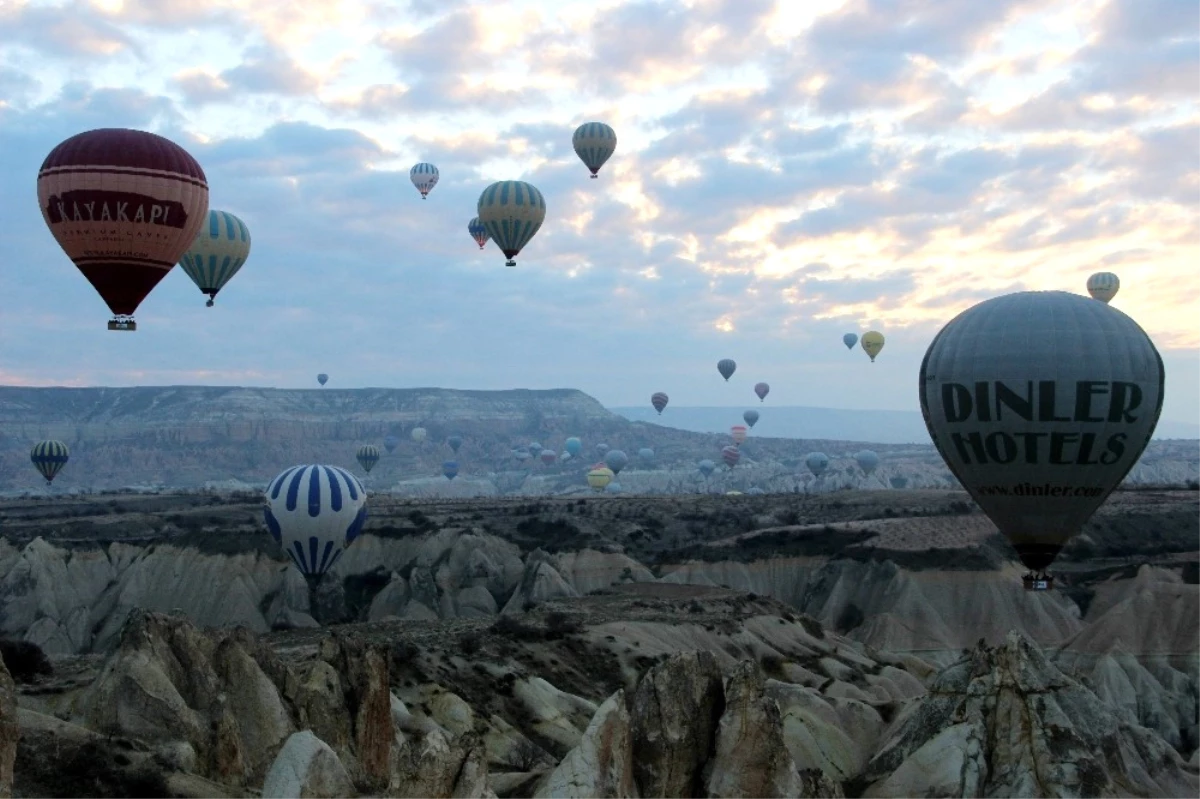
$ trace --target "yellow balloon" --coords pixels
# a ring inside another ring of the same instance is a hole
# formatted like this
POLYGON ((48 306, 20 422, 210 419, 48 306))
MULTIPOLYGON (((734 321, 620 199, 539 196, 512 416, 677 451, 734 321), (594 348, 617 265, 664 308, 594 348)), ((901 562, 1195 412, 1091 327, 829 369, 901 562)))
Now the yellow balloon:
POLYGON ((885 337, 880 333, 875 331, 871 331, 864 334, 861 338, 861 347, 869 356, 872 363, 883 347, 885 342, 885 337))
POLYGON ((598 492, 602 491, 607 487, 614 477, 614 472, 610 469, 606 467, 593 468, 588 472, 586 477, 589 485, 592 489, 598 492))

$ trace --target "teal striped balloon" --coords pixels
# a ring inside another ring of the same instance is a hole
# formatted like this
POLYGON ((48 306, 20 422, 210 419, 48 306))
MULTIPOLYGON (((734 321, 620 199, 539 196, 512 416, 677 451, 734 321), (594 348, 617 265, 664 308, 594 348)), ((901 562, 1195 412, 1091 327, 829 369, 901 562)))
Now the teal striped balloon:
POLYGON ((31 451, 31 460, 38 472, 46 479, 47 485, 51 485, 53 480, 69 460, 69 450, 65 443, 55 440, 45 440, 34 445, 31 451))
POLYGON ((614 130, 606 124, 601 122, 587 122, 577 128, 573 136, 573 145, 578 156, 591 171, 593 179, 597 178, 597 172, 615 151, 617 140, 614 130))
POLYGON ((515 257, 539 230, 545 218, 546 208, 544 197, 537 188, 523 181, 501 181, 488 186, 481 195, 477 207, 479 220, 507 258, 506 266, 516 266, 515 257))
POLYGON ((209 298, 206 305, 211 308, 216 295, 241 268, 248 258, 251 242, 249 230, 242 220, 229 212, 210 209, 207 225, 201 227, 191 247, 182 257, 179 263, 184 271, 209 298))

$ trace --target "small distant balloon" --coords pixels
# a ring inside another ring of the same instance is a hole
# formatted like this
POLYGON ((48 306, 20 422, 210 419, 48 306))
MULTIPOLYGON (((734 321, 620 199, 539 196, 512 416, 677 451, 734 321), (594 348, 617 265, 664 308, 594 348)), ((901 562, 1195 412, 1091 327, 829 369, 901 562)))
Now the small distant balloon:
POLYGON ((317 380, 320 385, 323 386, 328 382, 329 377, 326 373, 321 373, 317 375, 317 380))
POLYGON ((419 444, 425 440, 427 436, 427 432, 425 428, 421 427, 416 427, 411 431, 410 435, 413 441, 419 444))
POLYGON ((480 222, 478 216, 472 218, 468 224, 468 231, 471 236, 478 245, 480 250, 484 249, 486 244, 490 237, 485 226, 480 222))
POLYGON ((619 475, 620 471, 628 464, 628 457, 624 451, 618 449, 614 449, 607 452, 605 456, 605 464, 614 471, 614 475, 619 475))
POLYGON ((384 447, 389 454, 393 452, 399 444, 399 440, 397 436, 393 435, 387 435, 384 440, 384 447))
POLYGON ((652 406, 657 412, 659 416, 668 404, 669 398, 667 394, 663 392, 655 392, 651 397, 651 402, 652 406))
POLYGON ((459 469, 457 462, 452 460, 443 461, 442 468, 443 475, 451 481, 457 476, 459 469))
POLYGON ((607 486, 611 483, 615 475, 613 471, 603 464, 596 464, 587 473, 586 478, 589 485, 594 491, 599 492, 604 491, 607 486))
POLYGON ((423 162, 415 165, 410 169, 410 180, 420 193, 423 200, 426 199, 428 194, 437 184, 440 176, 437 167, 432 164, 423 162))
POLYGON ((741 455, 740 450, 737 446, 731 445, 727 445, 721 450, 722 459, 730 469, 736 466, 740 459, 741 455))
POLYGON ((829 468, 829 460, 828 456, 820 452, 814 452, 807 455, 805 461, 807 467, 814 477, 820 477, 829 468))
POLYGON ((638 456, 644 465, 651 465, 653 462, 655 457, 655 453, 653 449, 648 447, 641 447, 638 452, 638 456))
POLYGON ((876 331, 869 331, 862 336, 861 343, 862 349, 869 355, 871 362, 874 362, 876 357, 883 348, 885 340, 883 335, 876 331))
POLYGON ((735 445, 739 446, 747 440, 748 432, 746 427, 742 425, 735 425, 731 427, 730 433, 735 445))
POLYGON ((875 471, 879 464, 880 460, 878 455, 874 451, 868 450, 862 450, 854 455, 856 462, 865 475, 869 476, 875 471))
POLYGON ((709 459, 702 459, 697 465, 698 471, 707 479, 715 469, 715 463, 709 459))
POLYGON ((1086 286, 1089 293, 1092 298, 1107 304, 1115 297, 1119 290, 1120 284, 1118 276, 1110 272, 1100 272, 1092 275, 1088 278, 1086 286))
POLYGON ((750 409, 743 412, 743 419, 750 428, 753 428, 761 416, 757 410, 750 409))
POLYGON ((368 444, 360 446, 356 454, 357 461, 361 465, 365 472, 369 474, 372 469, 380 459, 380 454, 378 448, 373 445, 368 444))
POLYGON ((736 362, 731 359, 721 359, 717 364, 718 371, 727 382, 732 375, 733 375, 736 370, 736 362))
POLYGON ((69 460, 69 449, 65 443, 55 440, 45 440, 34 445, 31 451, 31 461, 36 469, 46 481, 47 486, 51 485, 53 480, 69 460))
POLYGON ((543 464, 548 466, 554 464, 558 458, 557 452, 552 449, 543 449, 540 454, 540 458, 543 464))
POLYGON ((590 122, 580 125, 573 134, 573 145, 576 153, 590 171, 593 179, 598 177, 597 173, 615 151, 617 140, 614 130, 607 124, 600 122, 590 122))
POLYGON ((600 443, 596 445, 595 450, 600 457, 603 458, 610 448, 606 443, 600 443))
POLYGON ((842 339, 847 349, 852 350, 858 341, 858 335, 854 333, 846 333, 842 339))
POLYGON ((759 397, 760 401, 764 401, 770 390, 770 385, 764 382, 759 382, 754 387, 755 394, 759 397))
POLYGON ((577 437, 569 437, 565 443, 565 450, 573 457, 578 456, 582 451, 583 446, 581 440, 577 437))
POLYGON ((535 441, 530 443, 527 448, 534 457, 539 457, 544 448, 540 443, 535 441))
POLYGON ((449 445, 453 452, 457 453, 463 442, 462 436, 457 435, 452 435, 447 438, 447 444, 449 445))

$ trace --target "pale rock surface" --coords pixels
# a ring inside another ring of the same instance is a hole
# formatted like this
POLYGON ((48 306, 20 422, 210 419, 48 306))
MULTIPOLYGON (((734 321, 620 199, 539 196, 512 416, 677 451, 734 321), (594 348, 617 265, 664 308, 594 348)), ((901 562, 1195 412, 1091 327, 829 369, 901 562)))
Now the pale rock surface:
POLYGON ((745 661, 735 667, 725 686, 725 709, 718 726, 715 751, 708 765, 705 783, 705 795, 718 798, 753 797, 799 797, 801 790, 801 778, 784 740, 782 720, 778 704, 766 695, 763 676, 756 663, 745 661))
POLYGON ((1030 640, 1013 631, 1000 648, 977 647, 970 656, 942 670, 933 682, 928 695, 909 707, 891 727, 888 738, 862 774, 867 796, 923 795, 931 791, 943 796, 998 795, 1006 796, 1099 795, 1195 796, 1200 785, 1174 749, 1155 733, 1130 721, 1126 714, 1109 707, 1084 685, 1062 673, 1030 640))
POLYGON ((624 690, 619 690, 602 703, 583 734, 579 745, 572 750, 540 785, 534 795, 540 799, 551 797, 566 799, 624 799, 638 796, 634 783, 632 738, 630 726, 630 716, 626 708, 624 690))
POLYGON ((0 659, 0 799, 13 796, 13 771, 19 739, 19 728, 17 716, 16 686, 2 659, 0 659))
POLYGON ((561 756, 579 744, 582 734, 597 710, 597 706, 589 700, 560 690, 541 677, 518 679, 513 686, 513 695, 524 704, 535 721, 533 726, 540 735, 559 746, 560 750, 554 754, 561 756))
POLYGON ((557 553, 553 557, 553 564, 556 570, 572 587, 580 595, 585 595, 594 591, 608 588, 623 581, 644 582, 653 582, 657 579, 644 565, 622 553, 610 553, 587 549, 574 552, 557 553))
POLYGON ((333 799, 357 795, 346 770, 334 751, 308 729, 290 735, 279 751, 266 775, 261 796, 265 799, 333 799))
POLYGON ((720 666, 711 652, 698 651, 678 654, 652 668, 642 676, 634 692, 631 711, 633 746, 636 756, 633 767, 637 787, 643 796, 685 797, 702 795, 704 766, 712 746, 724 704, 723 680, 720 666))
POLYGON ((774 699, 780 707, 784 740, 795 764, 818 769, 838 781, 844 782, 858 775, 874 753, 879 739, 886 725, 881 716, 871 705, 859 701, 827 697, 808 687, 768 680, 766 684, 767 695, 774 699))
POLYGON ((538 549, 528 556, 520 583, 514 591, 501 611, 505 614, 518 614, 524 611, 527 605, 534 604, 557 598, 578 597, 579 593, 563 577, 554 566, 549 555, 538 549))

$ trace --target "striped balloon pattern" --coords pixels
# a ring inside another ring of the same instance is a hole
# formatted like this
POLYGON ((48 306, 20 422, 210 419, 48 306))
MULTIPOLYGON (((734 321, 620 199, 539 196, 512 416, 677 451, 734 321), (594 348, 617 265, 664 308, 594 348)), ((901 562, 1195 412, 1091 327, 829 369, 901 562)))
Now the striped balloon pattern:
POLYGON ((754 387, 754 391, 760 400, 760 402, 765 400, 765 397, 770 393, 770 385, 764 382, 759 382, 754 387))
POLYGON ((1107 303, 1111 301, 1119 291, 1120 285, 1119 277, 1111 272, 1100 272, 1092 275, 1088 278, 1086 286, 1091 298, 1107 303))
POLYGON ((731 427, 731 436, 735 445, 740 446, 747 438, 748 432, 746 427, 742 425, 735 425, 731 427))
POLYGON ((723 460, 730 469, 734 468, 739 462, 741 455, 739 448, 733 445, 728 445, 723 448, 721 452, 723 460))
POLYGON ((736 363, 734 360, 726 358, 718 361, 717 366, 718 371, 727 382, 736 370, 736 363))
POLYGON ((478 220, 484 225, 490 238, 496 242, 507 259, 506 266, 516 266, 515 258, 539 230, 545 218, 546 208, 544 197, 537 188, 523 181, 501 181, 492 184, 485 189, 478 200, 478 220))
POLYGON ((276 477, 268 487, 264 512, 268 530, 306 578, 319 578, 331 569, 343 553, 359 535, 367 516, 366 494, 360 482, 351 474, 340 467, 320 465, 302 465, 289 468, 276 477))
POLYGON ((365 472, 369 474, 372 468, 376 465, 380 458, 380 453, 377 447, 367 444, 359 447, 356 454, 357 461, 361 465, 365 472))
POLYGON ((573 135, 573 145, 576 153, 591 172, 591 177, 595 179, 599 170, 615 152, 617 141, 616 133, 609 125, 599 122, 587 122, 577 128, 573 135))
POLYGON ((663 392, 655 392, 651 397, 651 402, 652 406, 657 412, 660 415, 669 402, 669 398, 667 394, 663 392))
POLYGON ((45 478, 47 485, 51 485, 53 480, 69 460, 69 449, 65 443, 55 440, 45 440, 34 445, 31 451, 31 461, 40 474, 45 478))
POLYGON ((200 229, 191 247, 181 258, 179 264, 184 271, 209 298, 206 305, 212 307, 217 294, 240 269, 246 261, 250 252, 251 240, 248 228, 240 218, 228 212, 209 209, 208 224, 200 229))
POLYGON ((439 170, 432 164, 423 162, 415 165, 410 169, 410 179, 413 184, 421 194, 422 199, 426 199, 429 192, 437 185, 439 178, 439 170))
POLYGON ((480 250, 484 249, 487 242, 490 238, 487 229, 479 220, 478 216, 472 218, 468 224, 468 232, 478 245, 480 250))

